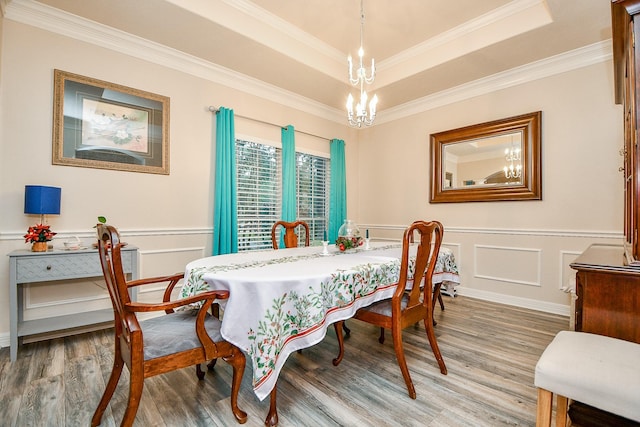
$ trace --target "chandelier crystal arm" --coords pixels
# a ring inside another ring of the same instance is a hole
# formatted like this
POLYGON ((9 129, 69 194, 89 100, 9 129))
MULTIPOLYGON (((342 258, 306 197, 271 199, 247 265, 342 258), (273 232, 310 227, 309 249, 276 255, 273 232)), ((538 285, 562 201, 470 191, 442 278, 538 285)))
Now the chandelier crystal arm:
POLYGON ((367 104, 368 96, 364 88, 364 84, 372 84, 375 79, 375 62, 373 57, 371 61, 371 69, 368 76, 367 71, 363 64, 364 51, 363 47, 364 13, 363 0, 361 0, 361 15, 360 38, 360 47, 358 51, 359 61, 358 60, 359 67, 356 69, 354 78, 353 60, 350 54, 348 57, 348 70, 349 82, 354 86, 360 86, 360 100, 355 108, 355 115, 353 106, 354 100, 353 96, 349 94, 346 105, 348 116, 348 121, 351 126, 361 127, 363 123, 369 127, 374 121, 376 112, 378 98, 374 95, 369 104, 367 114, 367 104))

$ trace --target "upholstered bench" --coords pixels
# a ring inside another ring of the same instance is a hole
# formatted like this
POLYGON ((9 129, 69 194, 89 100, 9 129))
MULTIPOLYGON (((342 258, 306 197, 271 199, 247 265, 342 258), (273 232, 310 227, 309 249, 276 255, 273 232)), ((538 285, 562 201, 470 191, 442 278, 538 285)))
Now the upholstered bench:
POLYGON ((571 399, 634 421, 640 421, 640 344, 630 342, 605 336, 581 332, 560 331, 544 351, 535 368, 535 385, 538 389, 537 418, 536 426, 551 426, 551 419, 553 394, 557 394, 556 417, 556 426, 566 426, 568 402, 571 399))

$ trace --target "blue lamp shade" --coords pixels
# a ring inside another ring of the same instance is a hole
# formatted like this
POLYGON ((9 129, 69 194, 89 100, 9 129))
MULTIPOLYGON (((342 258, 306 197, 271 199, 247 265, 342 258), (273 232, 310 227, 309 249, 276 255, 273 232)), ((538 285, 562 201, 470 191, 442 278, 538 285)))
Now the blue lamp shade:
POLYGON ((42 215, 47 214, 60 214, 61 188, 55 187, 31 185, 25 185, 25 193, 24 214, 38 214, 42 215))

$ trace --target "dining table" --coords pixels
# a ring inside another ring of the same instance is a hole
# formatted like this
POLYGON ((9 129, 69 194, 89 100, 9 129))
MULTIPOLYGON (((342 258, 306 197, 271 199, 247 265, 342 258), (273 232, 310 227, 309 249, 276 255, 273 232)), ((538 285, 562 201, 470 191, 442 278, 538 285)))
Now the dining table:
MULTIPOLYGON (((336 322, 351 318, 358 309, 392 297, 399 277, 402 244, 393 242, 368 242, 366 246, 342 252, 336 247, 313 246, 274 250, 256 250, 201 258, 187 264, 180 296, 186 297, 212 289, 229 291, 229 299, 220 301, 221 317, 221 334, 224 339, 240 348, 252 363, 253 391, 261 401, 270 394, 271 402, 269 412, 265 420, 265 425, 277 425, 276 386, 278 376, 289 355, 297 351, 314 345, 323 340, 329 327, 336 322)), ((441 247, 432 281, 435 286, 434 303, 441 284, 453 289, 460 281, 454 255, 450 249, 441 247)), ((410 255, 409 275, 412 266, 410 255)), ((416 245, 412 245, 414 255, 416 245)))

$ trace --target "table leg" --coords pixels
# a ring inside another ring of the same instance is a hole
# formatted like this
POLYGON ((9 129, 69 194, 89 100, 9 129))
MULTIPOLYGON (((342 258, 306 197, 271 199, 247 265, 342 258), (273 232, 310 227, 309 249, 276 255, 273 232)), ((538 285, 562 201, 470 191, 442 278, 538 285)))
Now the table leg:
POLYGON ((277 383, 272 390, 270 394, 270 405, 269 412, 265 420, 265 426, 270 427, 278 425, 278 420, 276 400, 277 383))
POLYGON ((333 359, 333 365, 336 366, 340 363, 343 358, 344 354, 344 345, 343 330, 342 332, 344 321, 339 321, 334 323, 334 326, 339 345, 339 353, 337 357, 333 359))

